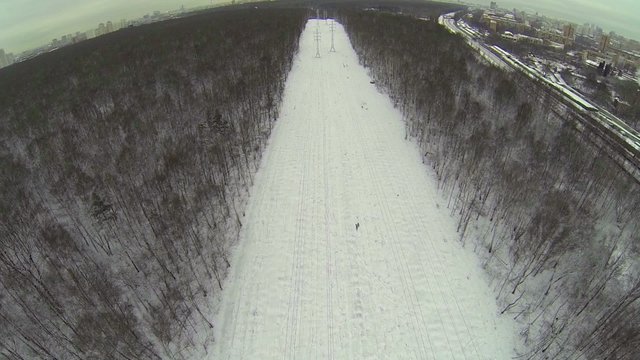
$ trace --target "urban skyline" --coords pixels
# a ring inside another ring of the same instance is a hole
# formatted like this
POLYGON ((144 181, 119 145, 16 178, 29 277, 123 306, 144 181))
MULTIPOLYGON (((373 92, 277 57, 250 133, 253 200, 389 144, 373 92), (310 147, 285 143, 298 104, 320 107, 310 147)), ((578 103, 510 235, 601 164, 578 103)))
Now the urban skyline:
MULTIPOLYGON (((608 32, 612 31, 627 38, 640 41, 640 3, 636 0, 612 0, 608 1, 594 0, 538 0, 534 1, 526 0, 498 0, 498 7, 509 9, 517 8, 530 14, 539 13, 548 17, 567 21, 579 25, 586 23, 594 24, 599 26, 608 32)), ((491 0, 470 0, 471 2, 480 3, 488 6, 491 0)))
MULTIPOLYGON (((107 33, 120 28, 125 18, 140 18, 158 11, 164 12, 177 9, 182 6, 189 7, 212 5, 219 5, 232 2, 228 0, 187 0, 183 1, 167 0, 162 0, 149 3, 149 0, 144 0, 128 7, 122 7, 110 12, 112 15, 129 13, 137 15, 106 18, 96 18, 94 14, 80 20, 75 17, 60 17, 56 19, 68 19, 75 18, 78 22, 70 22, 64 26, 65 31, 54 33, 48 33, 48 37, 41 40, 35 40, 32 35, 26 35, 25 41, 21 42, 22 46, 8 46, 4 43, 16 44, 16 39, 8 40, 6 36, 0 33, 0 48, 5 53, 0 58, 0 67, 12 63, 9 58, 18 58, 18 54, 50 45, 54 47, 68 45, 76 40, 80 41, 107 33), (83 28, 72 28, 73 24, 83 24, 87 21, 94 21, 83 28), (157 8, 141 7, 141 3, 157 6, 157 8), (112 23, 111 29, 107 30, 107 23, 112 23), (103 24, 102 29, 99 24, 103 24)), ((580 22, 578 18, 567 13, 561 17, 564 8, 559 6, 555 7, 546 3, 552 0, 542 0, 533 5, 524 0, 506 0, 497 2, 499 7, 508 9, 513 6, 528 13, 536 13, 579 25, 586 23, 592 24, 602 27, 607 34, 610 30, 629 39, 640 40, 640 7, 636 13, 630 10, 630 16, 639 16, 638 22, 634 24, 637 29, 631 28, 627 32, 605 27, 598 21, 586 21, 580 22), (547 12, 536 11, 536 5, 547 12), (627 34, 637 32, 639 36, 631 36, 627 34)), ((594 0, 567 0, 571 3, 582 3, 586 6, 594 4, 594 0)), ((633 0, 615 0, 614 4, 627 4, 632 7, 640 5, 634 5, 633 0)), ((6 18, 0 15, 0 28, 5 29, 2 33, 7 33, 6 18)), ((90 3, 103 10, 106 1, 94 1, 90 3)), ((475 0, 471 3, 488 6, 490 1, 475 0)), ((70 4, 76 0, 55 0, 55 2, 70 4)), ((14 26, 8 25, 8 34, 17 31, 14 26)), ((0 6, 7 7, 13 0, 2 2, 0 6)), ((36 26, 37 29, 44 29, 48 26, 36 26)), ((606 16, 601 16, 599 20, 606 19, 606 16)), ((82 9, 79 13, 86 13, 82 9)), ((50 24, 54 20, 48 20, 50 24)))
POLYGON ((28 49, 17 54, 6 52, 5 49, 0 48, 0 68, 34 57, 40 54, 83 41, 107 34, 129 26, 135 26, 165 20, 178 15, 182 11, 186 10, 186 7, 165 12, 155 11, 151 14, 147 14, 140 18, 131 20, 126 19, 122 19, 118 21, 108 21, 99 23, 96 27, 83 31, 77 31, 74 33, 70 33, 54 38, 46 43, 30 49, 28 49))
POLYGON ((82 2, 75 0, 49 0, 45 2, 37 0, 0 0, 0 47, 7 52, 17 53, 36 48, 48 43, 54 38, 59 38, 64 35, 95 28, 101 23, 105 23, 110 20, 115 22, 121 19, 133 19, 140 18, 155 11, 164 12, 177 9, 183 6, 187 8, 227 3, 231 0, 138 0, 134 1, 120 0, 93 0, 82 2))

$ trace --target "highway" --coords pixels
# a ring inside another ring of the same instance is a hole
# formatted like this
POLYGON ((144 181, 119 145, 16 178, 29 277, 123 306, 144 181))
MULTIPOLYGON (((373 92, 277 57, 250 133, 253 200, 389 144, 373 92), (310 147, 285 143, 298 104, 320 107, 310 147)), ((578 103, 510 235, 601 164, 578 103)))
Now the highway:
POLYGON ((438 20, 439 24, 443 26, 451 32, 457 34, 461 34, 468 45, 478 52, 478 54, 491 64, 507 71, 513 71, 512 67, 489 49, 477 41, 477 37, 482 36, 478 33, 474 32, 474 30, 467 26, 458 26, 453 18, 453 13, 441 15, 438 20))

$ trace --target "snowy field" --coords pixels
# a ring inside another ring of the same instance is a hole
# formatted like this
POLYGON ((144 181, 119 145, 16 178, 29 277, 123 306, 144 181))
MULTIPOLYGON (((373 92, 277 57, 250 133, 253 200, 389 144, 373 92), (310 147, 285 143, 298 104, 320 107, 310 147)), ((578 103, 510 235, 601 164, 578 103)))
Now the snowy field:
POLYGON ((240 242, 236 249, 216 320, 216 339, 210 359, 511 359, 516 327, 508 318, 501 318, 484 274, 471 250, 463 249, 457 239, 456 223, 439 194, 430 169, 422 164, 418 148, 405 139, 401 114, 393 108, 391 102, 372 85, 365 69, 360 65, 343 28, 335 23, 335 52, 329 52, 331 41, 330 22, 310 20, 302 36, 299 53, 288 79, 281 114, 264 155, 248 204, 240 242), (316 58, 315 29, 320 31, 320 58, 316 58))

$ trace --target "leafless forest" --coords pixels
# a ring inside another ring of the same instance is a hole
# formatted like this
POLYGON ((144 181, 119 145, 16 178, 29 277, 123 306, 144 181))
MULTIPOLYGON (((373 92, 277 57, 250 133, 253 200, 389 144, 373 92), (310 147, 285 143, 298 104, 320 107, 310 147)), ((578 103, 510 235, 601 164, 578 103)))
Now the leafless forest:
MULTIPOLYGON (((204 353, 213 339, 212 306, 229 267, 229 252, 243 223, 243 205, 261 154, 277 116, 285 81, 307 16, 307 9, 247 9, 203 14, 120 31, 0 70, 0 359, 180 359, 204 353)), ((424 155, 424 162, 433 168, 450 211, 459 219, 460 242, 476 251, 490 276, 503 313, 520 322, 523 359, 635 359, 640 342, 640 219, 635 212, 640 206, 640 185, 564 119, 567 109, 557 109, 549 94, 520 77, 481 64, 461 40, 430 21, 369 11, 357 12, 342 9, 340 17, 363 64, 405 115, 407 139, 415 139, 424 155)))
POLYGON ((405 116, 407 137, 417 140, 426 162, 435 170, 442 193, 448 200, 448 206, 459 219, 458 229, 463 245, 474 247, 493 279, 493 285, 504 313, 522 323, 523 359, 636 359, 640 343, 640 253, 640 218, 636 212, 640 207, 640 185, 564 120, 567 109, 555 109, 548 93, 521 78, 481 64, 461 39, 448 33, 434 21, 413 20, 388 14, 343 12, 342 18, 357 53, 381 89, 387 92, 405 116))
POLYGON ((120 31, 0 70, 0 308, 0 359, 124 359, 183 358, 191 352, 206 351, 204 344, 212 340, 212 295, 220 290, 229 265, 228 252, 242 225, 241 207, 264 146, 277 115, 286 76, 290 68, 307 14, 302 10, 249 10, 199 15, 120 31))

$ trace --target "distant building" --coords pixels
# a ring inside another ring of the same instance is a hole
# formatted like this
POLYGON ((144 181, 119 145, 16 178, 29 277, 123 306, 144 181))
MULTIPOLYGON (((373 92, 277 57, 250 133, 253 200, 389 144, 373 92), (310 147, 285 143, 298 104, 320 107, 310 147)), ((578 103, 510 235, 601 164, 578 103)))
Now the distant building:
POLYGON ((97 37, 103 35, 107 32, 106 29, 106 27, 104 23, 100 23, 98 27, 95 31, 95 36, 97 37))
POLYGON ((513 33, 509 31, 505 31, 501 36, 502 38, 513 41, 517 41, 517 40, 513 33))
POLYGON ((9 64, 7 60, 7 58, 4 49, 0 49, 0 68, 3 67, 8 66, 9 64))
POLYGON ((518 32, 522 32, 524 30, 528 27, 525 23, 517 21, 516 20, 513 14, 509 14, 499 15, 490 11, 488 11, 483 13, 481 20, 491 31, 495 32, 505 30, 514 30, 518 32))
POLYGON ((615 53, 612 58, 612 64, 616 67, 617 67, 622 63, 625 61, 624 57, 622 57, 621 58, 620 53, 615 53))
POLYGON ((523 22, 523 23, 527 21, 527 16, 525 11, 521 11, 518 13, 514 12, 514 13, 516 16, 516 20, 523 22))
POLYGON ((564 47, 565 43, 565 37, 563 32, 557 29, 555 29, 549 28, 551 29, 546 29, 542 30, 539 32, 539 36, 548 42, 550 42, 560 44, 564 47))
POLYGON ((67 35, 63 35, 61 38, 59 43, 58 46, 64 46, 68 45, 71 41, 71 40, 67 35))
POLYGON ((589 52, 588 50, 584 50, 582 53, 582 61, 586 63, 589 59, 589 52))
POLYGON ((596 38, 600 37, 603 33, 603 29, 598 26, 594 26, 596 27, 592 29, 592 35, 596 38))
POLYGON ((492 32, 497 32, 497 22, 494 20, 490 20, 489 23, 489 27, 492 32))
POLYGON ((495 10, 497 9, 497 3, 494 1, 493 0, 490 4, 490 9, 495 10))
POLYGON ((543 45, 544 44, 544 40, 540 38, 532 37, 526 35, 520 34, 515 34, 514 36, 516 40, 516 41, 521 42, 539 45, 543 45))
POLYGON ((572 24, 565 24, 563 28, 563 43, 566 45, 571 45, 574 43, 575 39, 575 33, 576 27, 572 24))
MULTIPOLYGON (((605 56, 607 62, 612 64, 616 68, 619 70, 625 70, 630 72, 634 72, 634 69, 638 69, 640 66, 640 55, 632 52, 610 46, 607 50, 605 56)), ((599 57, 603 55, 603 53, 598 53, 599 57)))
POLYGON ((586 23, 581 26, 579 26, 579 33, 584 36, 590 36, 591 34, 592 33, 590 24, 586 23))
POLYGON ((563 51, 564 49, 564 44, 556 42, 549 40, 548 40, 544 42, 545 45, 552 49, 556 51, 563 51))
POLYGON ((73 39, 73 42, 76 43, 86 40, 87 40, 87 34, 82 32, 76 32, 76 33, 73 39))
POLYGON ((114 29, 113 25, 111 21, 108 21, 106 25, 106 31, 107 33, 115 31, 114 30, 114 29))
POLYGON ((609 46, 610 41, 610 37, 607 35, 602 35, 600 38, 600 39, 599 51, 602 53, 606 52, 609 46))

